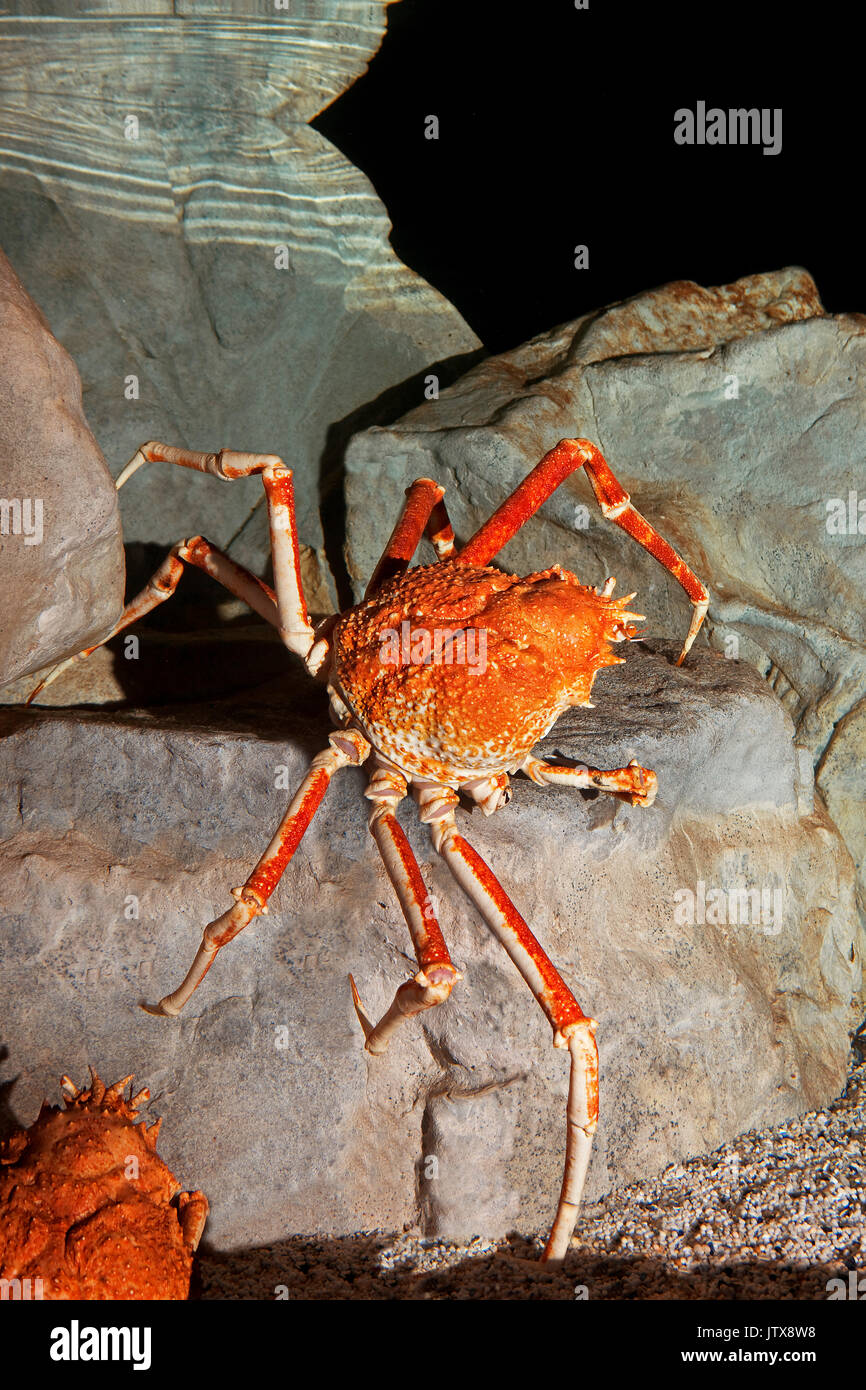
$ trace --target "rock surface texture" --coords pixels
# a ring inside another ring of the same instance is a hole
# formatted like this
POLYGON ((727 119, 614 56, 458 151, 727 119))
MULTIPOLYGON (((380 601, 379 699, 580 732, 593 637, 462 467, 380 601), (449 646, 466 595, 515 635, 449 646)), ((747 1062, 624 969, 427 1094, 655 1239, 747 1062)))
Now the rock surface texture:
POLYGON ((74 652, 102 636, 119 615, 123 603, 124 561, 116 494, 108 468, 84 418, 79 373, 0 250, 0 593, 0 685, 74 652))
MULTIPOLYGON (((357 411, 365 408, 364 422, 388 418, 423 397, 423 383, 411 382, 397 404, 387 395, 434 363, 479 349, 478 341, 451 304, 395 258, 386 211, 365 176, 308 123, 364 72, 386 29, 385 1, 324 0, 280 10, 251 0, 127 0, 104 15, 99 4, 58 3, 59 15, 38 14, 23 0, 0 18, 0 244, 83 373, 85 410, 116 476, 141 442, 153 439, 209 451, 225 447, 281 454, 295 470, 301 540, 322 549, 321 501, 339 495, 342 449, 357 411)), ((201 533, 262 572, 269 558, 262 488, 258 478, 226 486, 186 470, 155 466, 139 473, 122 495, 125 540, 165 548, 184 536, 201 533)))
MULTIPOLYGON (((866 906, 866 561, 866 318, 861 314, 826 315, 809 274, 793 267, 712 289, 680 281, 585 316, 480 364, 448 389, 389 428, 368 430, 354 439, 347 454, 348 560, 359 591, 387 538, 407 483, 422 474, 442 482, 458 536, 467 538, 560 437, 585 436, 597 443, 638 509, 677 547, 711 590, 708 630, 713 647, 751 662, 771 683, 795 722, 797 743, 811 755, 822 794, 855 859, 860 877, 861 905, 866 906)), ((559 562, 591 585, 615 574, 621 591, 636 589, 651 631, 669 636, 685 629, 688 607, 677 584, 623 532, 601 517, 586 477, 569 479, 505 549, 496 563, 521 574, 559 562)))
MULTIPOLYGON (((456 888, 408 806, 400 814, 435 897, 453 956, 466 975, 446 1005, 405 1026, 381 1059, 365 1054, 346 979, 351 969, 371 1015, 383 1011, 413 966, 407 932, 366 827, 362 772, 341 772, 264 917, 224 951, 180 1019, 151 1018, 136 1006, 160 998, 185 973, 205 923, 223 911, 267 841, 312 753, 323 745, 327 727, 319 691, 289 674, 234 702, 134 713, 8 710, 3 713, 0 974, 3 980, 6 1104, 19 1122, 29 1123, 57 1071, 136 1069, 150 1081, 153 1113, 166 1115, 163 1155, 182 1184, 202 1186, 212 1201, 208 1237, 217 1250, 261 1244, 295 1233, 397 1230, 416 1222, 430 1234, 465 1236, 541 1229, 552 1216, 561 1175, 567 1068, 530 993, 456 888)), ((461 828, 500 876, 586 1010, 599 1020, 602 1120, 589 1176, 588 1198, 720 1145, 741 1132, 820 1106, 839 1093, 862 1000, 861 949, 850 856, 812 793, 810 761, 796 754, 789 716, 754 670, 703 649, 677 670, 674 644, 655 650, 634 643, 625 665, 599 674, 592 708, 562 719, 539 749, 610 768, 635 757, 659 774, 659 798, 650 810, 515 779, 512 804, 491 818, 460 812, 461 828), (764 892, 763 913, 754 898, 731 920, 739 890, 764 892)))

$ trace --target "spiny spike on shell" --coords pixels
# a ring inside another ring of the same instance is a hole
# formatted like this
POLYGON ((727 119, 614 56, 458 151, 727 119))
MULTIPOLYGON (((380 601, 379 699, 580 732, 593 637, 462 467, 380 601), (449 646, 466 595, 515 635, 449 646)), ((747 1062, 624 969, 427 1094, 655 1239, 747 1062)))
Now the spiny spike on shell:
POLYGON ((136 1117, 140 1106, 151 1098, 149 1088, 145 1087, 128 1098, 124 1095, 125 1087, 134 1080, 134 1072, 106 1087, 93 1066, 90 1067, 91 1084, 89 1088, 79 1088, 66 1073, 61 1077, 60 1084, 66 1109, 95 1106, 121 1114, 132 1120, 136 1117))
POLYGON ((134 1078, 132 1073, 108 1087, 105 1094, 104 1104, 120 1098, 126 1086, 134 1078))
POLYGON ((92 1065, 89 1067, 91 1079, 90 1095, 89 1099, 96 1104, 101 1104, 105 1094, 106 1088, 92 1065))

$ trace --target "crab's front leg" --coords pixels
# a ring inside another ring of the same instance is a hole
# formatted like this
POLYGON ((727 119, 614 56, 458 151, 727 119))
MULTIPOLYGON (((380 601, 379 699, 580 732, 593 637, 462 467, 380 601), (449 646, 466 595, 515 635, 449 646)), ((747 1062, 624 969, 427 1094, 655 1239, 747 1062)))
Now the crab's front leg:
POLYGON ((428 538, 440 560, 451 558, 454 553, 455 545, 454 534, 443 499, 444 488, 430 479, 418 478, 406 490, 406 499, 395 527, 370 579, 366 591, 366 597, 373 595, 387 582, 406 572, 423 535, 428 538))
POLYGON ((630 535, 672 575, 688 594, 693 610, 689 629, 677 665, 682 664, 696 637, 708 609, 709 595, 706 588, 675 550, 637 510, 596 446, 586 439, 563 439, 544 457, 461 550, 457 558, 463 564, 486 565, 572 472, 584 467, 604 516, 630 535))
POLYGON ((243 885, 233 890, 235 905, 205 928, 201 943, 191 966, 180 986, 156 1005, 142 1005, 145 1011, 152 1014, 173 1016, 179 1014, 212 965, 220 949, 231 941, 258 915, 267 913, 269 899, 301 841, 324 797, 334 773, 346 765, 359 765, 370 755, 370 746, 358 732, 346 729, 332 734, 329 739, 330 747, 316 756, 285 814, 272 841, 243 885))
POLYGON ((549 785, 603 791, 632 805, 650 806, 654 803, 658 787, 657 777, 654 772, 639 765, 636 760, 632 760, 627 767, 608 770, 601 770, 589 767, 572 767, 550 764, 531 755, 521 764, 521 769, 537 785, 549 785))
POLYGON ((596 1021, 586 1016, 504 889, 483 859, 457 831, 453 808, 429 814, 434 845, 495 936, 500 940, 554 1028, 554 1046, 570 1051, 570 1078, 567 1111, 566 1157, 561 1192, 553 1225, 543 1255, 543 1260, 562 1259, 567 1252, 578 1212, 598 1119, 598 1052, 595 1040, 596 1021))

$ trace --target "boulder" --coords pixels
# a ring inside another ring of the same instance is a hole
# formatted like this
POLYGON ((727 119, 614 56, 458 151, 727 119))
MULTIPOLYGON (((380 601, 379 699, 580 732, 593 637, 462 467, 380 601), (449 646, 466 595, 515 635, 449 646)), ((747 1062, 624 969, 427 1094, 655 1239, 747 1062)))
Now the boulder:
MULTIPOLYGON (((561 1176, 567 1065, 530 993, 436 856, 410 805, 399 813, 439 907, 444 932, 464 977, 446 1005, 405 1026, 382 1058, 365 1053, 346 978, 352 971, 369 1013, 379 1016, 413 967, 408 934, 368 831, 361 770, 340 772, 274 898, 270 910, 226 948, 179 1019, 154 1018, 137 1008, 180 982, 209 919, 221 913, 267 843, 294 786, 328 731, 321 691, 292 672, 231 700, 148 710, 7 710, 0 714, 0 881, 3 891, 0 944, 7 1109, 28 1124, 62 1072, 83 1080, 88 1061, 111 1076, 133 1072, 153 1093, 151 1115, 167 1115, 161 1152, 183 1185, 204 1189, 212 1205, 207 1238, 217 1250, 266 1243, 293 1233, 343 1233, 419 1225, 429 1234, 457 1236, 540 1230, 552 1216, 561 1176)), ((587 1011, 599 1020, 602 1118, 589 1177, 589 1199, 754 1128, 824 1105, 839 1092, 862 1000, 862 937, 854 908, 852 860, 812 790, 811 763, 793 747, 791 717, 751 667, 703 649, 678 670, 673 647, 634 644, 624 665, 599 674, 592 709, 569 712, 540 746, 541 752, 613 768, 635 757, 659 774, 659 798, 650 810, 514 778, 512 803, 491 818, 460 811, 461 829, 494 868, 587 1011)))
POLYGON ((0 250, 0 576, 0 685, 77 651, 103 636, 120 614, 123 602, 124 561, 116 494, 108 468, 83 414, 81 384, 77 369, 0 250))
MULTIPOLYGON (((480 343, 450 303, 398 260, 389 245, 390 220, 369 181, 309 122, 362 74, 386 30, 386 0, 351 7, 337 0, 278 9, 250 0, 189 0, 180 15, 171 0, 148 0, 146 13, 104 13, 90 4, 82 14, 0 16, 0 81, 5 95, 0 118, 0 243, 82 372, 86 413, 116 476, 141 442, 153 439, 209 451, 224 447, 281 454, 295 469, 300 538, 320 553, 323 545, 322 509, 339 520, 342 450, 354 424, 390 418, 423 398, 423 373, 434 363, 476 352, 480 343)), ((132 545, 166 548, 185 535, 202 533, 263 574, 270 556, 260 479, 226 484, 184 469, 155 466, 141 470, 122 493, 124 537, 132 545)))
MULTIPOLYGON (((598 444, 636 505, 698 572, 711 591, 707 636, 713 649, 750 661, 769 681, 795 722, 797 745, 809 751, 823 795, 859 867, 861 904, 866 906, 866 794, 862 772, 866 751, 866 553, 866 317, 860 314, 827 315, 808 273, 790 267, 713 289, 679 281, 566 323, 507 353, 490 358, 392 427, 368 430, 354 438, 347 455, 347 551, 350 570, 359 593, 385 542, 409 481, 422 474, 441 480, 458 535, 467 539, 558 439, 583 435, 598 444)), ((688 605, 678 584, 617 527, 602 519, 586 477, 575 474, 505 548, 496 563, 523 574, 560 562, 590 585, 616 575, 621 589, 635 590, 652 632, 671 637, 686 630, 688 605)))

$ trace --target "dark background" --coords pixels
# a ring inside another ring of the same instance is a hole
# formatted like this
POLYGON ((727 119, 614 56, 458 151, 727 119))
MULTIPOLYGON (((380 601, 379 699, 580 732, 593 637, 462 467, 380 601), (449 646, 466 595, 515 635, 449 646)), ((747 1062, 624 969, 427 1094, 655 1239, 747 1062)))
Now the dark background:
POLYGON ((588 11, 575 10, 573 0, 401 0, 388 9, 388 33, 367 74, 313 123, 369 176, 391 217, 394 251, 454 303, 490 350, 502 350, 583 312, 676 278, 712 285, 793 263, 810 269, 830 311, 866 309, 861 201, 864 78, 858 76, 861 23, 854 9, 833 2, 802 9, 787 6, 591 0, 588 11), (770 157, 758 146, 676 146, 673 113, 700 100, 717 107, 783 108, 782 151, 770 157), (589 246, 589 270, 575 270, 573 247, 589 246), (439 116, 439 141, 424 139, 424 119, 439 116))

